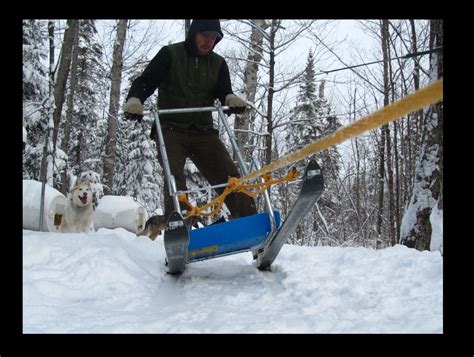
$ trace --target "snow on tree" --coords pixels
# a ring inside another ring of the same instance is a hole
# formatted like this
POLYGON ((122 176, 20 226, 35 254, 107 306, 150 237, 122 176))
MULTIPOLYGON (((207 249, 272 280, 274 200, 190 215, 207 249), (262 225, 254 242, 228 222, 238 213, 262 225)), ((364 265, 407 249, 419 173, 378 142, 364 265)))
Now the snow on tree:
POLYGON ((121 181, 116 181, 115 186, 121 189, 116 194, 133 197, 143 204, 150 213, 158 209, 162 200, 161 194, 163 181, 157 179, 162 175, 158 162, 156 145, 149 136, 148 126, 145 118, 142 123, 125 121, 119 121, 119 130, 122 134, 122 140, 118 141, 118 146, 122 147, 122 154, 118 155, 125 159, 116 167, 122 174, 114 176, 120 177, 121 181))
MULTIPOLYGON (((433 228, 431 222, 432 211, 440 211, 436 214, 442 217, 442 209, 443 205, 442 194, 443 177, 442 172, 442 137, 443 106, 442 102, 428 108, 424 111, 426 120, 424 136, 416 171, 416 177, 412 195, 402 220, 400 243, 419 250, 427 250, 434 249, 443 251, 442 241, 438 240, 439 246, 431 247, 433 228)), ((436 52, 430 56, 431 71, 430 76, 433 81, 442 77, 443 69, 442 53, 436 52)), ((431 48, 442 46, 442 20, 431 20, 431 48)))
MULTIPOLYGON (((335 131, 340 125, 338 119, 331 114, 331 108, 324 94, 324 81, 322 81, 317 92, 315 77, 314 58, 310 50, 297 98, 297 103, 291 112, 289 127, 286 131, 286 154, 300 149, 335 131)), ((306 159, 314 158, 321 166, 325 180, 325 192, 306 219, 297 228, 296 235, 290 242, 299 244, 312 245, 316 242, 318 236, 327 236, 331 234, 328 230, 327 221, 329 217, 333 217, 337 203, 335 183, 339 174, 340 156, 336 147, 332 147, 311 156, 306 159)), ((289 200, 293 201, 298 193, 298 185, 289 184, 288 188, 289 200)), ((305 161, 296 164, 299 171, 304 171, 305 161)), ((287 208, 292 207, 288 203, 287 208)))
POLYGON ((63 172, 63 187, 71 184, 70 178, 83 172, 91 170, 100 175, 101 171, 100 160, 101 140, 105 135, 102 127, 98 124, 101 112, 97 109, 101 106, 101 99, 107 87, 104 80, 104 70, 102 62, 103 51, 97 40, 96 20, 80 20, 79 25, 78 38, 75 42, 71 72, 68 88, 68 101, 66 115, 61 127, 62 131, 61 147, 67 154, 67 165, 63 172))
POLYGON ((48 99, 48 70, 45 63, 46 63, 48 56, 47 48, 45 44, 47 40, 47 22, 43 20, 23 20, 23 124, 27 133, 23 164, 23 178, 28 179, 38 179, 39 175, 42 152, 44 144, 44 134, 46 130, 48 121, 45 115, 45 106, 48 99))

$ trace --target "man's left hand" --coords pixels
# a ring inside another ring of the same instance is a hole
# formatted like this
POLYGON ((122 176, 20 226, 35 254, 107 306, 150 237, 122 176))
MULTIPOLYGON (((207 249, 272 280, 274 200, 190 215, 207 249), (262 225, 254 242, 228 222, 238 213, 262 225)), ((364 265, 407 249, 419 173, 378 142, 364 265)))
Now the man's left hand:
POLYGON ((229 107, 229 112, 232 113, 237 114, 243 114, 246 108, 246 102, 241 98, 233 94, 228 94, 225 99, 225 105, 229 107))

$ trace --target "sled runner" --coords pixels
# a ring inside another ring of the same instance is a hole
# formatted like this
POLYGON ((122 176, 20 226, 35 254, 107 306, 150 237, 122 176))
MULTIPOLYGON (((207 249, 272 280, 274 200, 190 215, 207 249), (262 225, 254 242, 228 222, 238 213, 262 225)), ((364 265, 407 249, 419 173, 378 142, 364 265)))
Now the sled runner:
MULTIPOLYGON (((172 197, 175 210, 170 216, 164 234, 164 242, 167 259, 168 274, 180 274, 184 272, 186 264, 198 261, 234 254, 251 251, 259 269, 264 270, 269 269, 283 245, 294 231, 299 223, 306 215, 322 193, 324 184, 322 174, 319 166, 314 160, 310 160, 304 172, 300 193, 285 221, 281 224, 279 211, 273 210, 267 190, 263 191, 266 212, 256 214, 192 230, 187 227, 181 214, 175 180, 171 173, 160 123, 159 114, 211 111, 217 111, 229 137, 242 174, 247 175, 249 171, 234 137, 223 111, 230 108, 221 106, 217 99, 213 107, 178 109, 153 110, 160 151, 163 163, 163 167, 170 197, 172 197)), ((253 162, 254 166, 258 169, 257 164, 253 162)))

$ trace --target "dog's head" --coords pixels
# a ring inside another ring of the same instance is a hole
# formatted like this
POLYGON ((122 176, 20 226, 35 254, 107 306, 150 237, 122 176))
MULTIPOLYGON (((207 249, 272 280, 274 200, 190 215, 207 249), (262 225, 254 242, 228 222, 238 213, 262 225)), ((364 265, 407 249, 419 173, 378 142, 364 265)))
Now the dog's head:
POLYGON ((76 180, 73 186, 70 194, 70 198, 73 203, 78 206, 84 207, 92 204, 93 196, 91 185, 89 181, 87 180, 76 179, 76 180))

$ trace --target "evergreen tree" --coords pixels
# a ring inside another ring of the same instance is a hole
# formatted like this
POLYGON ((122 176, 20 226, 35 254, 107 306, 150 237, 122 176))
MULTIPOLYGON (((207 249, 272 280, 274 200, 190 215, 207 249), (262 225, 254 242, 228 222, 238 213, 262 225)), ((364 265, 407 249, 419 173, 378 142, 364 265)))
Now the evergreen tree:
POLYGON ((74 109, 71 127, 71 134, 67 151, 69 159, 69 176, 77 175, 83 172, 91 170, 100 175, 102 166, 100 161, 101 141, 96 139, 104 137, 103 127, 98 124, 100 116, 100 108, 103 107, 103 103, 100 99, 105 97, 103 93, 107 90, 107 84, 104 85, 104 77, 105 70, 102 64, 103 51, 96 38, 97 32, 95 25, 95 20, 80 20, 79 43, 79 49, 77 72, 78 79, 74 97, 74 109))
POLYGON ((140 203, 144 205, 149 212, 153 212, 159 207, 161 188, 156 177, 161 176, 156 155, 156 145, 149 137, 146 122, 139 123, 135 122, 119 121, 119 127, 124 139, 122 146, 126 155, 126 159, 124 165, 125 170, 123 174, 115 175, 123 179, 122 191, 121 195, 130 196, 136 198, 140 203))
MULTIPOLYGON (((297 104, 290 114, 290 124, 286 136, 286 154, 300 149, 335 131, 340 125, 338 119, 331 114, 331 108, 324 94, 324 80, 320 85, 318 95, 316 91, 314 64, 314 57, 310 50, 297 98, 297 104)), ((328 222, 330 218, 334 216, 335 209, 338 201, 337 197, 336 182, 339 174, 340 156, 336 148, 332 147, 312 155, 306 159, 314 158, 321 166, 325 180, 325 190, 324 194, 305 220, 298 228, 296 234, 290 241, 298 244, 313 245, 318 237, 329 235, 328 222)), ((298 193, 299 185, 289 184, 288 188, 289 202, 287 206, 291 209, 291 203, 295 200, 298 193)), ((296 166, 299 171, 303 172, 306 162, 300 162, 296 166)))
MULTIPOLYGON (((127 121, 120 117, 117 135, 117 145, 116 168, 114 178, 115 194, 129 196, 136 198, 147 210, 151 214, 160 213, 164 212, 164 208, 161 204, 163 201, 163 188, 166 183, 162 169, 159 164, 157 156, 157 150, 156 143, 150 136, 150 131, 154 118, 145 114, 141 123, 127 121)), ((146 64, 143 64, 134 68, 128 79, 128 84, 122 92, 123 99, 128 92, 131 84, 136 77, 142 73, 146 64)), ((157 98, 156 93, 144 103, 144 112, 149 114, 151 109, 156 108, 157 98)))
POLYGON ((306 66, 305 71, 303 75, 303 80, 300 86, 299 90, 298 99, 299 104, 298 110, 302 111, 306 111, 309 116, 312 112, 313 106, 311 105, 316 99, 316 86, 315 82, 314 59, 313 54, 310 50, 308 57, 306 66))
POLYGON ((44 135, 46 131, 48 121, 45 108, 47 107, 48 93, 48 71, 46 65, 48 54, 45 44, 47 41, 47 21, 43 20, 23 20, 23 112, 23 125, 27 132, 27 144, 25 148, 23 159, 23 178, 39 180, 41 157, 44 144, 44 135))
POLYGON ((47 69, 44 62, 48 56, 45 45, 46 37, 46 22, 38 20, 23 20, 23 102, 31 102, 36 105, 40 104, 44 99, 48 92, 48 86, 47 69))

